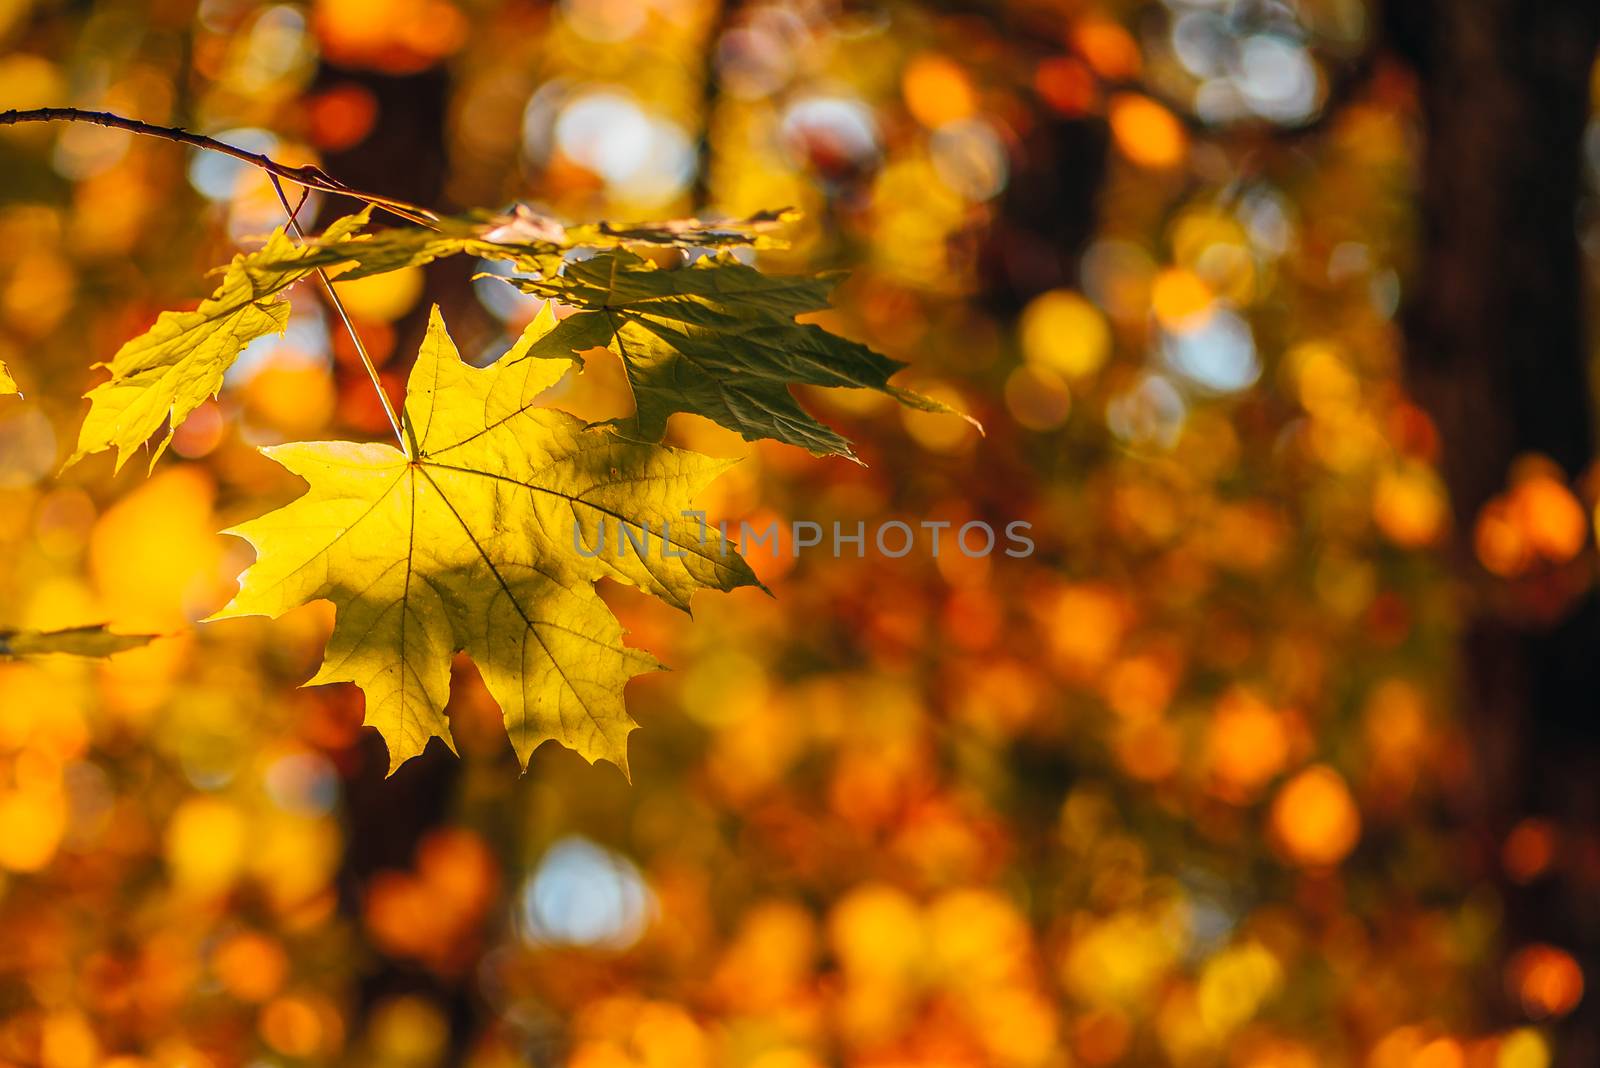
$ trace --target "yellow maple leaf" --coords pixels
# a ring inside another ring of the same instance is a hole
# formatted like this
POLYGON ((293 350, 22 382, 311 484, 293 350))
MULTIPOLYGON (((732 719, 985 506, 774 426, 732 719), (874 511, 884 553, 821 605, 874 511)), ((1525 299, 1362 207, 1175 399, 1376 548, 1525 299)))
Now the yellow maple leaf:
POLYGON ((0 361, 0 396, 17 394, 20 392, 15 381, 10 374, 5 364, 0 361))
MULTIPOLYGON (((150 330, 124 344, 106 365, 112 377, 86 394, 91 404, 68 467, 90 454, 115 447, 117 469, 165 423, 168 431, 151 455, 152 467, 170 442, 174 430, 202 403, 219 392, 225 374, 252 340, 285 330, 290 310, 280 293, 318 270, 320 246, 297 246, 280 227, 257 251, 236 256, 224 271, 222 282, 214 293, 193 310, 161 313, 150 330)), ((370 209, 335 221, 321 238, 324 243, 341 244, 366 224, 370 209)))
POLYGON ((367 719, 387 740, 391 771, 438 735, 450 744, 445 708, 453 653, 467 651, 501 710, 522 765, 541 742, 555 738, 592 761, 603 757, 627 772, 627 736, 634 726, 621 697, 628 678, 659 667, 653 657, 623 644, 623 631, 592 585, 606 577, 633 584, 685 609, 694 590, 758 584, 747 564, 701 523, 687 519, 694 495, 732 462, 626 439, 559 411, 534 406, 534 399, 570 369, 569 360, 523 357, 555 321, 549 311, 500 362, 482 370, 463 363, 436 309, 409 381, 403 418, 406 446, 321 441, 270 447, 263 452, 310 484, 308 492, 287 506, 229 531, 254 545, 258 560, 241 576, 239 594, 213 618, 279 614, 314 599, 332 600, 337 615, 322 667, 310 684, 352 681, 366 693, 367 719))

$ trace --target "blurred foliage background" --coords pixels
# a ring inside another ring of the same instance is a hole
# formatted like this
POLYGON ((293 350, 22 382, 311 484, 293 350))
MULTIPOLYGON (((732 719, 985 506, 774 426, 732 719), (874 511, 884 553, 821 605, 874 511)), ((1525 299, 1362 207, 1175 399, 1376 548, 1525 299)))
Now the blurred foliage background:
MULTIPOLYGON (((1445 491, 1451 436, 1401 389, 1405 307, 1435 245, 1427 168, 1430 70, 1405 32, 1361 0, 1041 0, 1015 3, 656 0, 0 1, 0 107, 73 105, 181 126, 440 210, 525 202, 572 219, 734 215, 791 204, 805 212, 790 250, 760 254, 767 270, 849 268, 829 325, 913 365, 904 381, 974 413, 987 428, 816 390, 805 401, 858 442, 867 467, 821 460, 679 416, 675 441, 743 461, 712 488, 709 511, 732 520, 1032 522, 1032 558, 802 554, 755 548, 751 561, 774 592, 699 598, 693 622, 628 589, 605 590, 638 643, 676 669, 631 684, 633 781, 547 745, 520 779, 496 709, 463 659, 450 709, 459 760, 437 745, 392 777, 353 687, 297 689, 319 660, 329 613, 190 627, 225 601, 249 548, 214 531, 300 493, 254 446, 288 439, 382 435, 385 420, 347 340, 307 290, 284 337, 253 347, 151 475, 98 460, 54 477, 99 361, 163 310, 203 296, 203 273, 283 220, 265 177, 231 160, 87 125, 0 129, 0 353, 28 397, 0 399, 0 624, 46 628, 101 620, 171 636, 101 665, 59 659, 0 664, 0 1063, 51 1068, 310 1065, 817 1068, 1112 1066, 1525 1068, 1594 1063, 1592 971, 1600 844, 1590 824, 1542 809, 1488 770, 1504 738, 1475 728, 1461 642, 1478 610, 1549 621, 1593 591, 1592 482, 1569 455, 1519 455, 1466 510, 1445 491)), ((459 259, 340 288, 396 396, 433 301, 479 363, 500 354, 538 306, 459 259)), ((1590 122, 1590 39, 1571 138, 1575 255, 1599 256, 1600 127, 1590 122)), ((628 411, 621 374, 597 360, 557 400, 592 419, 628 411)))

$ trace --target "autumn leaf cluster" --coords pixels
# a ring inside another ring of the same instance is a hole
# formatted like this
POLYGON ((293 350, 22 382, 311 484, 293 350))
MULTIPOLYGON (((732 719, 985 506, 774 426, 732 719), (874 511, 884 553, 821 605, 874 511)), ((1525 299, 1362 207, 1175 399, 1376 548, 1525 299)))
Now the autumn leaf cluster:
POLYGON ((733 546, 682 519, 694 514, 694 497, 727 463, 659 444, 672 413, 701 415, 749 439, 772 438, 823 455, 853 456, 848 442, 803 410, 790 391, 795 385, 871 388, 928 412, 949 412, 947 406, 888 383, 901 364, 795 316, 826 309, 833 277, 766 275, 740 261, 730 249, 766 245, 784 213, 768 213, 722 227, 691 220, 639 226, 568 227, 520 207, 508 216, 446 219, 435 226, 368 232, 371 207, 332 223, 315 241, 297 243, 280 227, 256 250, 235 256, 214 293, 192 311, 164 312, 147 332, 125 343, 107 364, 109 379, 94 388, 69 466, 94 453, 115 449, 117 469, 164 429, 149 456, 152 470, 188 416, 221 391, 225 376, 251 342, 283 331, 291 314, 287 291, 314 276, 353 281, 467 252, 526 272, 507 281, 547 301, 513 347, 486 369, 464 363, 436 308, 411 373, 394 445, 345 442, 298 443, 268 448, 265 454, 307 482, 310 491, 283 509, 231 529, 258 551, 234 599, 212 618, 281 614, 316 599, 333 602, 338 617, 316 683, 353 682, 366 694, 366 719, 387 741, 391 771, 438 737, 452 744, 446 713, 453 654, 468 651, 498 702, 519 760, 550 739, 627 771, 628 717, 621 694, 629 678, 658 666, 652 657, 623 643, 623 630, 593 589, 601 577, 636 586, 687 612, 693 592, 759 584, 733 546), (622 360, 637 411, 614 426, 598 426, 541 405, 538 399, 594 350, 609 350, 622 360), (661 557, 604 552, 606 523, 663 541, 661 557), (658 249, 687 263, 670 270, 630 250, 629 244, 658 249))

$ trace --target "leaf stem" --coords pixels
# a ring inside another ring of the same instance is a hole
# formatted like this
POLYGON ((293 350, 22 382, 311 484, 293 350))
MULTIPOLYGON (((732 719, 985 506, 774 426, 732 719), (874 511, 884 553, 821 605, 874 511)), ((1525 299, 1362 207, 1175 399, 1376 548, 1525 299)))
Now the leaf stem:
MULTIPOLYGON (((397 414, 384 388, 375 366, 331 279, 323 269, 318 268, 315 273, 322 283, 332 305, 339 315, 383 408, 399 445, 409 459, 412 454, 397 414)), ((286 213, 289 225, 297 237, 304 243, 306 235, 298 219, 298 207, 291 207, 280 177, 277 173, 269 171, 269 178, 286 213)))
POLYGON ((160 126, 106 112, 97 112, 68 107, 51 107, 22 110, 12 109, 0 113, 0 126, 37 122, 59 121, 88 123, 154 137, 229 156, 258 168, 277 179, 283 179, 304 187, 360 200, 408 221, 434 229, 438 216, 428 209, 399 200, 368 193, 350 187, 314 165, 291 167, 278 162, 263 154, 248 151, 207 136, 196 134, 174 127, 160 126))

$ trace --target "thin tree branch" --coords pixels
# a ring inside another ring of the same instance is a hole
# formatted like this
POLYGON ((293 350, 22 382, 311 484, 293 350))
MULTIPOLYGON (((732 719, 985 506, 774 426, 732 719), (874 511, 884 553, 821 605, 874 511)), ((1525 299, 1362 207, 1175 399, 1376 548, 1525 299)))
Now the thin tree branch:
MULTIPOLYGON (((318 268, 315 273, 322 283, 331 303, 339 315, 355 347, 361 362, 379 399, 400 447, 410 458, 413 454, 393 406, 384 389, 375 366, 354 324, 337 293, 331 279, 323 269, 318 268)), ((269 178, 286 213, 289 225, 297 237, 304 243, 306 235, 297 217, 299 206, 291 207, 279 174, 268 171, 269 178)))
POLYGON ((159 126, 105 112, 94 112, 76 108, 58 107, 0 111, 0 126, 34 122, 58 121, 88 123, 154 137, 229 156, 258 168, 277 179, 283 179, 307 188, 352 198, 372 205, 398 217, 434 229, 438 216, 428 209, 402 201, 353 189, 314 165, 295 168, 278 162, 263 154, 248 151, 207 136, 195 134, 178 128, 159 126))
MULTIPOLYGON (((302 187, 360 200, 413 223, 434 228, 438 216, 425 208, 353 189, 313 165, 295 168, 280 163, 263 154, 251 152, 218 140, 173 127, 163 127, 104 112, 93 112, 75 108, 43 108, 0 112, 0 125, 53 121, 82 122, 159 138, 229 156, 263 170, 268 176, 286 214, 289 226, 302 242, 307 238, 298 218, 298 209, 304 205, 305 194, 298 206, 292 206, 282 184, 285 179, 302 187)), ((401 448, 410 453, 402 426, 361 337, 325 271, 319 268, 316 272, 353 343, 401 448)))

